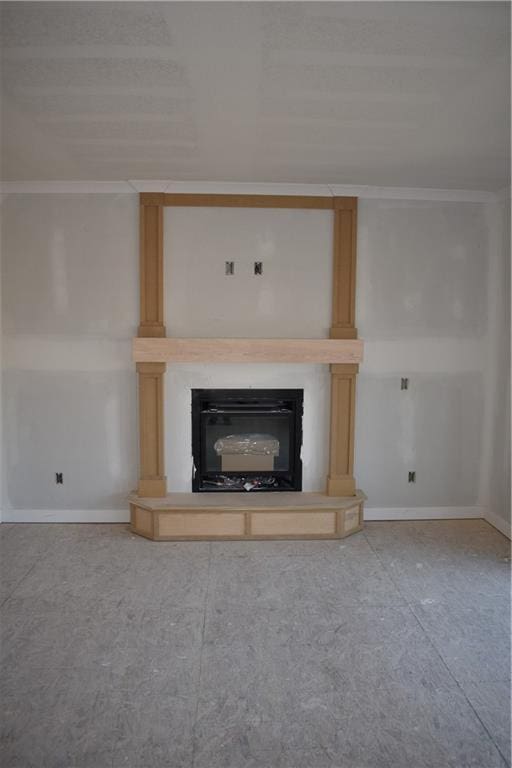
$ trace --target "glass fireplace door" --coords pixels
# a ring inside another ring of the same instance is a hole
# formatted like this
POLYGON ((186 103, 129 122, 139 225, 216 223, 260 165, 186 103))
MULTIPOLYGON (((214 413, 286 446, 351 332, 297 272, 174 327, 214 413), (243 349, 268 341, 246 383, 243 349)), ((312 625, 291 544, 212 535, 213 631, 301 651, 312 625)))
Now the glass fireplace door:
POLYGON ((296 477, 300 462, 301 428, 297 429, 297 403, 280 397, 263 396, 259 390, 244 390, 245 395, 240 395, 241 390, 223 391, 231 394, 223 398, 219 391, 211 390, 219 395, 201 399, 193 428, 195 438, 193 447, 195 474, 200 470, 200 487, 195 486, 194 490, 296 490, 296 477))

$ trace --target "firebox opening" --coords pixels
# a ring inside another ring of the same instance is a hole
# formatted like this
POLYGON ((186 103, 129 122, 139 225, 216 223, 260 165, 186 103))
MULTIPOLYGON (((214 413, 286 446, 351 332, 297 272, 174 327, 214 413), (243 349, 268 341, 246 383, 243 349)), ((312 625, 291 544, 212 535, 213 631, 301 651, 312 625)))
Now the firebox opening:
POLYGON ((302 463, 300 458, 302 439, 303 389, 193 389, 192 394, 192 447, 194 468, 192 482, 193 492, 216 491, 302 491, 302 463))

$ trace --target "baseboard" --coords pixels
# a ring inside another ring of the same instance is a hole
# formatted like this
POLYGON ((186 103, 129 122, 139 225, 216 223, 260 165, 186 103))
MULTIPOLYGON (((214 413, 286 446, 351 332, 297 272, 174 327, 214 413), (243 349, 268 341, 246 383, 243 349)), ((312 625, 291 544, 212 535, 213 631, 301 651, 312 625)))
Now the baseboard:
POLYGON ((494 527, 504 535, 510 539, 512 538, 511 531, 511 523, 488 511, 485 512, 484 518, 488 523, 494 527))
MULTIPOLYGON (((489 512, 484 507, 427 507, 405 508, 369 508, 364 509, 364 521, 421 520, 483 518, 506 536, 511 539, 511 527, 509 523, 489 512)), ((31 510, 3 510, 1 521, 5 523, 129 523, 129 510, 31 510)))
POLYGON ((128 509, 106 510, 3 510, 2 523, 128 523, 130 518, 128 509))
POLYGON ((479 518, 485 518, 486 509, 482 507, 472 506, 470 507, 439 507, 387 508, 372 508, 365 507, 364 512, 364 517, 365 521, 408 520, 427 520, 450 519, 479 518))

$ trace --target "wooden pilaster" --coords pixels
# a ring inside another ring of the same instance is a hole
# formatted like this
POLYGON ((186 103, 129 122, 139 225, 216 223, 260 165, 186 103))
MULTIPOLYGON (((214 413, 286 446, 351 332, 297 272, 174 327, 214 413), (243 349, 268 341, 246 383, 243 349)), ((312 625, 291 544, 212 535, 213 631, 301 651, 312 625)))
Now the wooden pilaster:
MULTIPOLYGON (((140 215, 140 323, 138 333, 139 337, 165 337, 163 299, 163 206, 159 204, 153 204, 153 199, 147 195, 141 196, 140 215)), ((159 201, 156 195, 154 199, 159 201)))
MULTIPOLYGON (((139 474, 138 495, 142 497, 164 497, 168 491, 165 474, 164 447, 163 386, 166 367, 165 363, 137 363, 139 399, 139 474)), ((140 195, 140 323, 138 331, 138 337, 165 337, 165 327, 163 321, 163 203, 162 195, 140 195)))
POLYGON ((167 495, 164 459, 164 431, 163 408, 163 385, 166 363, 137 363, 137 367, 139 386, 139 433, 140 459, 138 495, 144 497, 159 497, 167 495))
MULTIPOLYGON (((357 198, 334 198, 333 280, 332 323, 330 333, 331 338, 344 339, 357 339, 357 331, 355 324, 355 293, 357 226, 357 198)), ((355 385, 358 365, 340 364, 331 366, 331 413, 329 474, 327 480, 327 494, 331 496, 349 496, 355 494, 355 480, 353 474, 354 452, 355 394, 355 385)))
POLYGON ((355 382, 358 369, 358 365, 331 365, 331 419, 329 475, 327 481, 327 494, 331 496, 349 496, 355 494, 355 481, 353 475, 355 399, 355 382))
POLYGON ((356 266, 357 224, 357 198, 343 197, 334 199, 333 274, 332 313, 332 322, 329 337, 349 339, 357 338, 357 330, 355 326, 355 288, 356 266))

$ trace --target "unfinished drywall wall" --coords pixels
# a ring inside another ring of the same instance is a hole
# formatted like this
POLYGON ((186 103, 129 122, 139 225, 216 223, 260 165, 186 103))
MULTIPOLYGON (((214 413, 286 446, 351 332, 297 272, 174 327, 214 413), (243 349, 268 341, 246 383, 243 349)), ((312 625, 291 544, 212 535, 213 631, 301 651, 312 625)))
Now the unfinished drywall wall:
POLYGON ((165 319, 168 335, 191 337, 282 337, 327 338, 331 322, 332 264, 332 211, 306 210, 172 207, 164 209, 165 319), (234 275, 225 275, 225 262, 233 262, 234 275), (254 275, 254 262, 261 263, 262 275, 254 275))
MULTIPOLYGON (((492 203, 360 199, 357 295, 357 324, 367 346, 358 384, 355 475, 372 508, 465 507, 489 506, 498 514, 507 509, 507 384, 503 383, 507 371, 506 256, 509 251, 492 203), (401 377, 409 377, 409 389, 400 390, 401 377), (410 470, 416 471, 416 484, 407 483, 410 470), (496 311, 498 292, 504 295, 496 311)), ((17 194, 4 197, 2 208, 2 299, 4 383, 4 510, 85 510, 126 509, 125 496, 137 483, 136 379, 129 344, 138 324, 138 200, 136 194, 17 194), (64 472, 64 485, 55 485, 56 471, 64 472)), ((330 322, 331 231, 328 211, 251 211, 223 209, 226 218, 218 222, 211 209, 170 209, 165 212, 166 318, 168 335, 325 336, 330 322), (224 276, 224 261, 235 261, 235 277, 224 276), (253 276, 253 261, 263 261, 263 276, 253 276)), ((191 473, 189 388, 196 387, 301 387, 305 388, 304 487, 321 490, 327 470, 329 373, 326 366, 245 366, 174 366, 166 376, 166 469, 171 490, 188 490, 191 473)))
POLYGON ((2 205, 2 253, 4 506, 5 511, 25 509, 85 510, 126 508, 125 494, 137 483, 136 377, 130 357, 130 341, 136 330, 138 317, 138 195, 108 195, 21 194, 5 196, 2 205), (63 472, 63 485, 55 483, 55 472, 63 472))
POLYGON ((490 289, 488 294, 489 316, 487 355, 488 385, 488 437, 487 466, 483 467, 484 502, 489 514, 489 520, 510 536, 511 526, 511 460, 510 363, 511 249, 510 206, 510 191, 497 204, 488 207, 487 216, 492 235, 490 242, 490 289))
MULTIPOLYGON (((357 324, 367 346, 359 380, 356 425, 356 477, 373 507, 474 507, 482 504, 481 457, 485 428, 486 370, 488 316, 489 226, 483 204, 447 202, 388 200, 361 200, 359 204, 359 243, 357 289, 357 324), (409 379, 408 390, 400 389, 403 376, 409 379), (416 472, 416 483, 408 483, 409 471, 416 472)), ((165 211, 164 225, 167 325, 169 334, 207 336, 325 336, 330 322, 331 221, 329 212, 175 208, 165 211), (255 278, 251 270, 255 260, 264 260, 263 276, 255 278), (235 276, 224 275, 224 260, 235 261, 235 276)), ((177 370, 166 378, 166 413, 169 423, 180 422, 181 429, 167 431, 167 472, 172 490, 190 490, 190 388, 204 386, 302 386, 317 396, 306 399, 305 410, 320 407, 318 391, 328 392, 328 373, 290 377, 284 366, 225 366, 177 370)), ((305 425, 304 489, 323 490, 325 481, 328 434, 327 401, 311 431, 305 425)))
POLYGON ((2 352, 3 344, 2 321, 2 280, 3 276, 2 267, 2 249, 1 226, 1 205, 3 200, 3 196, 0 192, 0 524, 3 519, 3 503, 4 499, 3 486, 4 467, 3 464, 3 408, 2 385, 2 352))
MULTIPOLYGON (((208 337, 285 337, 326 338, 331 322, 332 212, 320 210, 197 208, 172 207, 164 210, 165 319, 168 335, 208 337), (225 261, 233 262, 234 274, 226 276, 225 261), (254 262, 261 262, 262 274, 254 275, 254 262)), ((258 364, 243 365, 170 365, 166 380, 165 414, 167 423, 174 426, 166 430, 166 463, 169 488, 174 491, 191 491, 191 388, 304 388, 303 488, 307 491, 324 487, 328 459, 329 399, 330 378, 327 366, 258 364)))
POLYGON ((205 366, 195 364, 170 366, 166 378, 166 397, 165 416, 168 427, 166 431, 166 463, 169 488, 174 491, 190 491, 192 472, 191 433, 191 388, 304 388, 303 442, 302 456, 303 468, 303 491, 324 488, 328 455, 330 378, 326 366, 279 364, 270 365, 256 364, 233 365, 219 364, 205 366))
POLYGON ((358 483, 367 492, 371 507, 474 506, 481 505, 481 457, 484 443, 487 376, 489 242, 490 234, 484 205, 471 203, 391 200, 361 200, 359 208, 358 270, 357 279, 357 322, 360 335, 366 341, 365 360, 359 377, 356 422, 356 462, 358 483), (401 378, 408 378, 408 390, 401 390, 401 378), (416 483, 408 483, 410 470, 416 473, 416 483))

